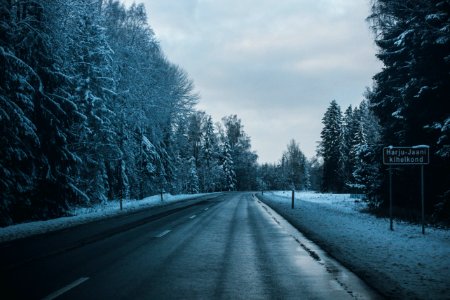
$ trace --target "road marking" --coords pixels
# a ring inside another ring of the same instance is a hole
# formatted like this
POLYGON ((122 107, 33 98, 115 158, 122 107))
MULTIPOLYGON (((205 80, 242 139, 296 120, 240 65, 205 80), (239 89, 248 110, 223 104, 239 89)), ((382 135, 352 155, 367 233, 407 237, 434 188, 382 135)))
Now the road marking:
POLYGON ((58 297, 72 289, 81 284, 89 279, 89 277, 82 277, 68 285, 58 290, 43 298, 43 300, 52 300, 58 297))
POLYGON ((170 232, 172 231, 170 230, 166 230, 164 231, 154 237, 160 238, 164 236, 170 232))
POLYGON ((196 215, 193 215, 189 218, 192 219, 196 217, 196 215))
POLYGON ((203 210, 207 211, 209 208, 208 207, 203 210))

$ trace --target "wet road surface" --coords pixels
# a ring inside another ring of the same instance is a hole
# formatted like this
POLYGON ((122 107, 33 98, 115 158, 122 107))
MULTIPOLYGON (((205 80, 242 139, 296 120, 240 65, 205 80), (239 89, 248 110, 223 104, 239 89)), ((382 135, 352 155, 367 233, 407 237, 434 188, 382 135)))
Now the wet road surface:
MULTIPOLYGON (((294 229, 278 215, 259 201, 250 193, 230 193, 153 218, 148 217, 138 224, 82 245, 20 263, 2 271, 2 291, 3 299, 223 299, 376 299, 380 297, 355 276, 324 253, 294 229)), ((69 231, 61 235, 58 239, 70 238, 73 233, 69 231)))

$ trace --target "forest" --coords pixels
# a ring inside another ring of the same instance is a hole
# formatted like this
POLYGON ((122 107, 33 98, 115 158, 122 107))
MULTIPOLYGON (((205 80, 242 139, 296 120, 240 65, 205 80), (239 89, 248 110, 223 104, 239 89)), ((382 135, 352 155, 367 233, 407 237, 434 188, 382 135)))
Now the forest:
POLYGON ((2 67, 0 82, 0 121, 1 125, 0 182, 1 195, 0 216, 2 226, 33 219, 44 219, 65 215, 70 207, 76 205, 87 205, 124 198, 138 199, 161 192, 190 193, 251 189, 255 188, 257 155, 251 150, 250 139, 245 133, 240 119, 235 115, 225 117, 215 125, 210 115, 195 109, 198 97, 192 81, 183 69, 169 61, 162 51, 149 24, 143 4, 134 4, 127 8, 118 1, 95 1, 79 0, 41 1, 1 0, 0 63, 2 67))
MULTIPOLYGON (((371 208, 383 211, 388 206, 388 168, 382 164, 382 149, 386 146, 430 145, 431 163, 426 166, 426 212, 430 219, 449 223, 450 217, 450 38, 450 1, 373 0, 367 21, 372 30, 383 69, 373 77, 373 86, 367 89, 360 104, 342 111, 337 101, 332 100, 322 119, 323 126, 316 157, 308 158, 303 154, 297 141, 291 139, 278 163, 258 165, 256 152, 252 150, 251 142, 238 115, 228 115, 216 123, 208 113, 195 109, 200 97, 186 71, 174 64, 165 56, 151 27, 143 4, 134 4, 128 7, 115 0, 92 1, 88 0, 0 0, 0 121, 1 125, 0 166, 0 226, 67 215, 71 207, 84 206, 127 198, 134 199, 165 192, 174 194, 225 191, 297 189, 327 192, 364 194, 371 208)), ((394 169, 395 214, 413 219, 418 216, 420 207, 419 167, 404 167, 394 169)))
MULTIPOLYGON (((279 163, 274 165, 267 164, 260 166, 259 179, 267 189, 310 189, 323 192, 363 194, 373 212, 386 215, 389 204, 389 177, 388 166, 383 165, 382 152, 384 147, 426 145, 430 147, 430 164, 425 166, 425 210, 428 221, 449 225, 450 221, 450 14, 450 1, 435 0, 429 1, 373 0, 367 21, 373 32, 375 43, 378 49, 377 57, 383 64, 382 70, 373 76, 373 86, 367 89, 360 104, 356 107, 349 106, 343 111, 336 100, 332 100, 322 119, 323 128, 321 133, 316 157, 309 160, 304 157, 295 141, 291 142, 279 163)), ((421 209, 421 183, 420 166, 405 166, 393 168, 393 196, 394 216, 419 222, 421 209)))
MULTIPOLYGON (((367 19, 373 31, 378 50, 377 57, 383 64, 382 70, 373 76, 373 86, 366 91, 364 99, 359 108, 347 108, 343 114, 336 101, 332 101, 323 118, 324 127, 322 131, 318 155, 323 159, 322 190, 335 192, 350 191, 363 193, 374 208, 385 210, 388 205, 388 167, 382 164, 382 148, 389 146, 407 146, 426 145, 430 147, 430 164, 425 166, 425 209, 429 221, 450 224, 450 44, 450 2, 439 0, 425 1, 373 0, 371 14, 367 19)), ((420 166, 415 166, 393 168, 393 194, 395 214, 408 219, 418 220, 420 209, 420 166)))

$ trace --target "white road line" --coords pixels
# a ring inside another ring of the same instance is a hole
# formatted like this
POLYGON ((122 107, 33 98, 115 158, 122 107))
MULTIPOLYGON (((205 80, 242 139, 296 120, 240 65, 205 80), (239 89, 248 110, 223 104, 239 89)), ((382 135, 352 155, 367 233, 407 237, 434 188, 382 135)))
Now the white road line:
POLYGON ((66 286, 54 292, 43 298, 43 300, 52 300, 58 297, 72 289, 81 284, 89 279, 89 277, 82 277, 66 286))
POLYGON ((154 237, 160 238, 164 236, 170 232, 172 231, 170 230, 166 230, 164 231, 154 237))
POLYGON ((193 215, 189 218, 192 219, 196 217, 196 215, 193 215))

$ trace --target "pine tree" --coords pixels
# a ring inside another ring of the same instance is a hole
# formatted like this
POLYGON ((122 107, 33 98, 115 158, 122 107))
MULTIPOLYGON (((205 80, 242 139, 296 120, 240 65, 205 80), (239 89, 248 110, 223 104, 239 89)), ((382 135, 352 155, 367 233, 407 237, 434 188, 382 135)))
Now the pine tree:
POLYGON ((353 175, 353 180, 348 184, 351 186, 357 191, 366 195, 369 204, 373 207, 378 207, 380 203, 380 198, 377 194, 381 184, 381 163, 379 157, 379 152, 381 151, 380 138, 380 133, 381 129, 376 118, 365 101, 360 104, 358 118, 358 129, 355 134, 353 148, 351 152, 355 162, 352 175, 353 175))
POLYGON ((39 159, 34 152, 40 145, 37 129, 32 120, 34 109, 35 93, 39 92, 42 84, 34 70, 26 63, 14 54, 14 35, 18 29, 10 10, 9 1, 3 0, 0 3, 0 64, 2 68, 0 75, 0 126, 1 130, 0 145, 0 227, 14 222, 11 216, 15 206, 25 206, 30 202, 28 198, 35 187, 36 173, 39 163, 39 159))
POLYGON ((72 123, 80 120, 76 105, 67 97, 68 77, 60 67, 64 57, 59 45, 60 41, 53 31, 55 22, 60 22, 63 17, 53 18, 60 5, 65 6, 65 4, 43 1, 16 1, 5 4, 17 13, 10 20, 14 25, 13 38, 10 42, 10 48, 16 57, 23 61, 21 75, 25 71, 24 66, 30 72, 25 81, 36 82, 28 87, 32 89, 33 109, 28 116, 34 127, 40 145, 33 149, 33 153, 35 168, 32 173, 24 169, 20 172, 25 172, 34 183, 26 202, 18 203, 11 214, 17 222, 31 217, 40 218, 47 218, 64 214, 68 208, 69 202, 75 198, 84 197, 84 193, 75 186, 72 174, 78 160, 77 155, 68 147, 73 136, 69 129, 72 123))
POLYGON ((227 142, 230 149, 230 153, 233 163, 236 180, 236 190, 250 190, 255 189, 257 185, 256 180, 257 158, 257 154, 251 150, 251 144, 250 137, 245 132, 241 120, 235 115, 230 115, 222 119, 224 127, 224 131, 221 137, 223 143, 227 142))
POLYGON ((203 133, 203 139, 202 146, 203 158, 205 162, 206 167, 208 168, 212 165, 211 164, 217 155, 217 138, 214 131, 214 128, 211 116, 207 116, 205 124, 204 122, 203 133))
POLYGON ((189 178, 187 192, 192 194, 199 193, 199 178, 197 174, 197 169, 194 156, 193 158, 192 156, 191 159, 189 161, 190 166, 189 171, 189 178))
POLYGON ((73 149, 81 159, 82 166, 78 167, 78 187, 84 191, 91 201, 98 202, 106 202, 108 193, 108 181, 105 161, 118 156, 118 147, 114 141, 116 137, 111 121, 115 116, 111 109, 111 98, 115 89, 112 71, 111 50, 107 43, 105 33, 101 25, 100 12, 98 3, 80 0, 82 9, 73 13, 78 13, 76 27, 72 37, 73 43, 70 47, 71 55, 72 85, 75 92, 72 97, 83 117, 83 121, 74 125, 72 130, 77 133, 77 140, 72 141, 73 149))
POLYGON ((202 135, 202 124, 205 117, 205 112, 196 111, 190 115, 189 120, 188 130, 187 130, 189 146, 191 150, 192 155, 194 158, 196 166, 200 166, 200 155, 202 135))
POLYGON ((340 140, 341 136, 342 116, 340 108, 336 101, 333 99, 322 120, 324 126, 321 132, 321 141, 319 145, 318 153, 323 159, 323 174, 322 191, 327 192, 338 192, 342 191, 343 187, 341 172, 342 169, 341 164, 341 153, 340 148, 341 142, 340 140))
POLYGON ((348 184, 354 181, 352 173, 354 168, 355 161, 354 160, 354 155, 352 155, 352 150, 355 144, 355 140, 354 139, 356 132, 358 129, 359 120, 358 115, 358 108, 353 109, 350 105, 346 110, 343 117, 342 121, 341 138, 341 165, 342 169, 341 174, 344 185, 345 191, 350 189, 348 184))
POLYGON ((225 190, 229 191, 233 191, 236 190, 236 175, 234 169, 234 164, 231 155, 230 145, 226 141, 223 146, 223 158, 222 167, 224 175, 224 184, 225 190))
POLYGON ((210 192, 214 191, 218 188, 220 180, 222 173, 220 168, 218 159, 219 159, 218 139, 215 133, 213 124, 211 116, 207 116, 203 125, 202 131, 201 152, 200 156, 203 163, 200 172, 203 191, 210 192))

